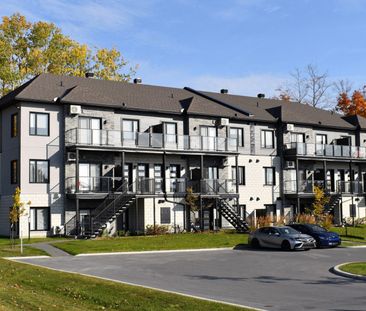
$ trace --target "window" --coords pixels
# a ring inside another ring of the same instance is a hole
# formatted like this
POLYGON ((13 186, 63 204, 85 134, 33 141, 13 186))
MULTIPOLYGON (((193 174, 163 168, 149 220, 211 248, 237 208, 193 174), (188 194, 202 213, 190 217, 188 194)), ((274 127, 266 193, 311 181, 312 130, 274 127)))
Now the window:
POLYGON ((47 160, 30 160, 29 163, 30 169, 29 178, 29 182, 32 183, 48 183, 49 181, 49 161, 47 160))
POLYGON ((171 143, 175 144, 177 141, 177 124, 175 123, 166 123, 164 124, 165 130, 165 139, 167 143, 171 143))
POLYGON ((18 135, 18 114, 16 113, 11 115, 11 137, 17 137, 18 135))
POLYGON ((262 130, 261 133, 261 147, 264 148, 273 149, 274 147, 274 131, 268 130, 262 130))
POLYGON ((17 184, 18 182, 18 161, 16 160, 12 160, 11 163, 11 184, 17 184))
POLYGON ((237 146, 239 147, 243 147, 244 145, 244 140, 243 129, 241 128, 230 128, 229 133, 229 138, 234 139, 237 141, 237 146))
POLYGON ((265 185, 275 185, 275 168, 273 167, 266 167, 264 168, 265 172, 265 185))
POLYGON ((30 210, 30 230, 33 231, 46 231, 50 230, 50 212, 49 207, 31 207, 30 210))
POLYGON ((123 138, 126 140, 135 140, 138 132, 139 130, 139 124, 137 120, 135 120, 123 119, 122 122, 123 138))
POLYGON ((161 210, 161 216, 160 223, 163 224, 170 224, 171 222, 171 209, 167 207, 161 207, 160 212, 161 210))
MULTIPOLYGON (((245 185, 245 167, 243 166, 238 166, 238 184, 241 185, 245 185)), ((236 183, 236 166, 232 166, 232 179, 235 180, 235 185, 236 183)))
POLYGON ((31 112, 30 115, 30 135, 43 136, 49 136, 49 114, 47 113, 39 113, 31 112))

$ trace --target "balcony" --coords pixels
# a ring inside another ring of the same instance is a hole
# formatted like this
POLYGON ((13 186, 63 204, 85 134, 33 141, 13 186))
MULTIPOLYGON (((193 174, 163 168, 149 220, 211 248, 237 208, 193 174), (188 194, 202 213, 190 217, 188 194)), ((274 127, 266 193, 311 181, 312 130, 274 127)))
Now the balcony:
MULTIPOLYGON (((135 194, 148 195, 163 194, 164 186, 168 194, 176 194, 185 195, 188 187, 192 188, 194 193, 199 193, 207 195, 235 194, 235 181, 226 179, 205 179, 198 181, 187 180, 186 178, 167 178, 164 184, 164 179, 160 178, 141 178, 127 186, 123 178, 115 177, 80 177, 79 178, 79 185, 78 194, 92 194, 117 192, 122 191, 121 187, 129 187, 128 191, 135 194)), ((76 194, 76 177, 70 177, 66 179, 65 185, 66 193, 69 194, 76 194)))
POLYGON ((339 145, 327 145, 319 144, 297 143, 291 143, 286 145, 285 152, 286 155, 306 156, 313 157, 320 157, 343 158, 362 159, 366 159, 366 148, 364 147, 353 146, 339 145))
MULTIPOLYGON (((335 192, 345 194, 357 194, 364 193, 364 185, 359 181, 336 181, 336 187, 332 188, 332 184, 329 179, 325 184, 323 180, 300 180, 298 186, 298 192, 301 194, 314 194, 314 187, 317 186, 323 188, 327 192, 335 192)), ((288 180, 284 182, 284 190, 285 194, 297 194, 296 184, 296 180, 288 180)))
POLYGON ((215 137, 201 136, 179 135, 170 135, 158 133, 123 132, 115 130, 98 130, 74 128, 65 132, 65 143, 69 146, 81 146, 102 147, 106 148, 110 147, 136 149, 154 149, 158 150, 162 149, 167 150, 192 151, 219 152, 238 152, 237 138, 215 137))

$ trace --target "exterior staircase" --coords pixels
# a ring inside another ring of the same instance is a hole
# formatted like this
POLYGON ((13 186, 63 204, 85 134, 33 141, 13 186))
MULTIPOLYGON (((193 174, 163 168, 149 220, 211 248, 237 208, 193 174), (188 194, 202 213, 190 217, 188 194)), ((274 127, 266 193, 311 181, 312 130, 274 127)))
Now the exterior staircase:
MULTIPOLYGON (((128 189, 132 189, 132 185, 128 185, 125 181, 120 187, 113 192, 109 193, 100 205, 92 211, 92 215, 84 219, 81 232, 79 232, 79 235, 90 238, 94 238, 102 234, 105 229, 116 220, 117 217, 123 213, 130 207, 135 204, 136 198, 135 194, 131 193, 128 189)), ((65 235, 68 236, 77 234, 77 229, 76 216, 73 216, 65 225, 65 235)))
POLYGON ((247 222, 241 217, 239 216, 232 206, 228 203, 226 199, 222 198, 221 197, 218 201, 218 207, 219 214, 223 216, 238 232, 243 233, 248 232, 249 230, 249 226, 247 222))
POLYGON ((333 213, 334 212, 334 208, 337 206, 341 199, 342 195, 341 193, 337 193, 330 196, 330 200, 328 204, 324 207, 324 212, 327 214, 333 213))

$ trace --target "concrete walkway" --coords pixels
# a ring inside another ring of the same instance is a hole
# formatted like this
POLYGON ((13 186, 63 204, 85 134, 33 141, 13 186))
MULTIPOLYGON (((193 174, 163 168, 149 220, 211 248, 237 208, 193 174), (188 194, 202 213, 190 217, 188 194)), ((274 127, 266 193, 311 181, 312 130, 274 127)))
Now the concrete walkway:
POLYGON ((28 246, 42 250, 49 254, 52 257, 60 257, 71 256, 70 254, 51 245, 51 242, 43 242, 39 243, 27 244, 27 246, 28 246))

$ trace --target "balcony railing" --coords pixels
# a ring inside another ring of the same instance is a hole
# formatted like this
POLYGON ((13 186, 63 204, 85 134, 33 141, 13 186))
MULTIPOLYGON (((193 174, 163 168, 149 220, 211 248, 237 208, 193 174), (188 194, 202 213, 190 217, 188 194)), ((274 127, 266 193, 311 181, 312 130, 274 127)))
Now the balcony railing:
MULTIPOLYGON (((194 193, 211 194, 216 194, 235 193, 235 180, 223 179, 205 179, 198 181, 187 180, 186 178, 166 178, 165 183, 163 178, 144 178, 138 178, 136 182, 132 183, 125 187, 129 187, 128 192, 139 194, 162 194, 164 191, 164 186, 168 194, 185 194, 188 187, 192 188, 194 193)), ((118 191, 123 183, 124 178, 102 177, 81 177, 79 179, 79 189, 78 193, 107 193, 115 191, 118 191)), ((70 177, 66 179, 66 193, 77 193, 76 181, 76 177, 70 177)))
POLYGON ((337 192, 342 193, 349 193, 347 194, 354 193, 364 193, 364 186, 362 182, 360 181, 338 181, 337 184, 337 192))
MULTIPOLYGON (((327 181, 325 184, 323 180, 300 180, 298 184, 298 192, 301 193, 313 193, 314 191, 314 186, 317 186, 322 188, 326 190, 327 191, 331 189, 331 182, 327 181)), ((296 193, 297 191, 297 184, 296 180, 286 180, 284 183, 284 189, 285 193, 296 193)))
MULTIPOLYGON (((298 192, 308 194, 314 193, 314 185, 323 188, 327 192, 350 193, 364 193, 364 188, 362 182, 358 181, 337 181, 336 188, 332 188, 332 184, 329 179, 325 184, 323 180, 300 180, 298 186, 298 192)), ((297 193, 296 180, 288 180, 284 182, 284 189, 285 193, 289 194, 293 193, 297 193)))
POLYGON ((65 141, 66 145, 79 145, 105 147, 117 147, 140 148, 163 149, 171 150, 202 151, 229 152, 236 152, 238 149, 237 138, 215 137, 201 136, 179 135, 172 135, 156 133, 123 132, 115 130, 98 130, 74 128, 65 132, 65 141))
POLYGON ((366 148, 364 147, 353 146, 335 145, 312 144, 304 143, 291 143, 286 145, 286 153, 291 154, 302 156, 323 157, 351 158, 360 159, 366 159, 366 148))

